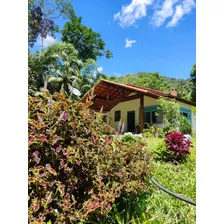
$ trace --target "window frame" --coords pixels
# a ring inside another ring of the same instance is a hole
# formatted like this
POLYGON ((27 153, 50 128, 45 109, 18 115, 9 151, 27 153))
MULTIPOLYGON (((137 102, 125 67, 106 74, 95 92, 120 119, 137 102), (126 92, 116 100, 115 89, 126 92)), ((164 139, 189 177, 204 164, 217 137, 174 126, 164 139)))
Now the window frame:
POLYGON ((180 107, 180 113, 183 117, 184 116, 183 113, 187 114, 187 118, 190 122, 192 125, 192 113, 191 109, 186 108, 182 107, 180 107))
POLYGON ((121 110, 116 110, 118 111, 114 111, 114 122, 119 122, 121 118, 121 110), (119 112, 119 117, 118 115, 119 119, 118 120, 116 114, 117 112, 119 112))

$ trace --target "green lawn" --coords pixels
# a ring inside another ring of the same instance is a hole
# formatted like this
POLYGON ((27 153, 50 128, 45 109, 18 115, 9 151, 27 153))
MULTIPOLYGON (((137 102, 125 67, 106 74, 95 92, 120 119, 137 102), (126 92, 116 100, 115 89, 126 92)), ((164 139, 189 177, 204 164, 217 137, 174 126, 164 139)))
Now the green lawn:
MULTIPOLYGON (((175 165, 171 163, 155 161, 155 160, 152 161, 153 169, 153 176, 155 180, 168 189, 172 191, 195 201, 196 201, 196 158, 195 137, 193 141, 194 148, 191 148, 191 154, 188 156, 187 161, 181 164, 175 165)), ((188 224, 196 223, 196 207, 178 199, 166 193, 159 189, 152 183, 150 183, 151 194, 147 199, 149 205, 148 212, 152 218, 152 220, 144 223, 159 223, 164 224, 168 223, 173 224, 177 223, 184 224, 188 224)), ((163 140, 159 139, 154 138, 146 140, 150 151, 157 146, 158 142, 163 140)))

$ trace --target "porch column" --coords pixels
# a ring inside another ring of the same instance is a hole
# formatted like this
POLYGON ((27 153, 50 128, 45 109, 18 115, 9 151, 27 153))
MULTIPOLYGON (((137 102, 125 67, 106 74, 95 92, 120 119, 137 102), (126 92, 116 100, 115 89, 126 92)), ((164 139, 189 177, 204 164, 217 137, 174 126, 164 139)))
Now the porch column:
POLYGON ((145 95, 141 94, 140 99, 140 121, 141 133, 143 131, 144 127, 144 96, 145 95))

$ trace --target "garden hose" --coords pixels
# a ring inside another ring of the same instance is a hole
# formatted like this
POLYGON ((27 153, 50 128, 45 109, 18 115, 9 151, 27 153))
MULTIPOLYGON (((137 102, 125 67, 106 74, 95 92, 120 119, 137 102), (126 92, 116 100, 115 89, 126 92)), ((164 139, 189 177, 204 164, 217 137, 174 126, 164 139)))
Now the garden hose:
POLYGON ((162 186, 158 183, 152 178, 151 179, 151 180, 156 186, 164 191, 169 194, 175 197, 188 203, 192 205, 196 206, 196 202, 195 202, 191 200, 181 196, 170 191, 162 186))

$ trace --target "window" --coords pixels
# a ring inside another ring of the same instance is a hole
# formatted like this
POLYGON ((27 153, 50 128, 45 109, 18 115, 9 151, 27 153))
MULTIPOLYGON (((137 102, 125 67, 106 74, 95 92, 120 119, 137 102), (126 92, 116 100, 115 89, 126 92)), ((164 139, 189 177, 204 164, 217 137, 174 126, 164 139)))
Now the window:
POLYGON ((162 116, 160 111, 158 110, 157 105, 152 105, 154 106, 148 106, 144 107, 144 119, 145 125, 143 126, 147 127, 147 124, 151 125, 155 124, 159 124, 162 123, 162 116))
POLYGON ((191 117, 191 113, 192 113, 190 109, 186 108, 180 108, 180 114, 185 117, 191 122, 192 122, 191 117))
POLYGON ((156 111, 153 111, 152 114, 152 122, 153 124, 157 123, 157 120, 156 111))
POLYGON ((107 115, 103 116, 103 120, 106 124, 107 122, 107 115))
POLYGON ((114 115, 115 119, 115 123, 117 121, 120 121, 121 117, 121 111, 119 110, 120 111, 115 111, 115 117, 114 115))
POLYGON ((182 115, 187 118, 188 118, 188 113, 183 113, 182 115))
POLYGON ((146 112, 145 115, 145 122, 149 124, 151 123, 151 119, 150 112, 146 112))

